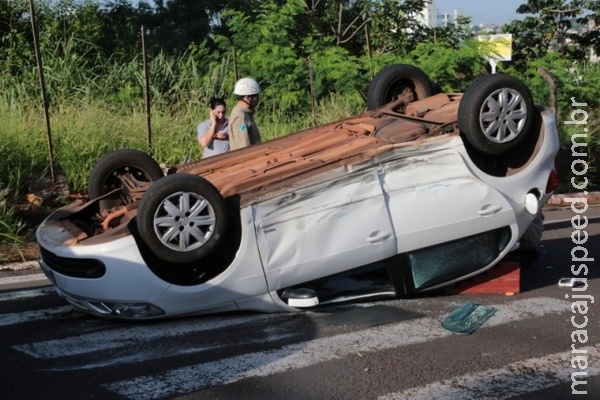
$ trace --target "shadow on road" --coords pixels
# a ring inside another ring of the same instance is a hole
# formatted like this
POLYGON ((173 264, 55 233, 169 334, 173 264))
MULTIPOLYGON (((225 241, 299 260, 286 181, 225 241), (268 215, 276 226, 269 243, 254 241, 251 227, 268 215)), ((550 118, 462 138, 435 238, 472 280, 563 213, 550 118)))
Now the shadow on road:
POLYGON ((549 286, 556 286, 560 278, 576 276, 572 273, 572 268, 576 271, 581 268, 580 272, 576 277, 591 279, 600 278, 600 252, 596 249, 600 249, 600 217, 589 218, 587 228, 580 231, 579 239, 570 221, 561 221, 545 224, 545 236, 551 237, 542 240, 540 257, 531 267, 522 269, 521 274, 521 291, 525 292, 549 286), (588 236, 584 243, 576 244, 570 234, 575 232, 574 238, 583 242, 585 236, 583 230, 586 230, 588 236), (580 267, 583 263, 587 268, 587 275, 584 267, 580 267))

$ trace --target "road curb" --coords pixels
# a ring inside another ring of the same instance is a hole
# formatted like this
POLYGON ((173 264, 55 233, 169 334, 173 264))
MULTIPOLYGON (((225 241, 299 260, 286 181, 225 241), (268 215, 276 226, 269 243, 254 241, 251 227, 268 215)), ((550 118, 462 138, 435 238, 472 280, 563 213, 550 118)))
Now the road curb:
POLYGON ((546 204, 544 208, 551 207, 570 207, 575 201, 570 201, 568 202, 564 199, 572 199, 576 198, 582 201, 585 200, 588 205, 600 205, 600 192, 587 192, 583 192, 565 193, 552 195, 546 204))
POLYGON ((34 261, 29 261, 17 263, 13 263, 2 265, 0 265, 0 271, 20 271, 39 268, 39 262, 36 260, 32 260, 34 261))

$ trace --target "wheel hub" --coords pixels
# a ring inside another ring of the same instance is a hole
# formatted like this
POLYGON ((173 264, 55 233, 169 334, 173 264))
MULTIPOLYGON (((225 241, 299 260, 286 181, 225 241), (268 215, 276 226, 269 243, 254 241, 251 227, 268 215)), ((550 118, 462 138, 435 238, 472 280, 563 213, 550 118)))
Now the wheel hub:
POLYGON ((483 103, 480 115, 480 123, 482 130, 487 138, 492 142, 502 144, 510 142, 522 134, 523 129, 527 116, 527 106, 523 97, 516 90, 504 88, 495 91, 487 97, 486 101, 483 103))
POLYGON ((215 212, 212 206, 202 197, 194 193, 181 192, 173 194, 164 200, 154 216, 154 230, 157 236, 163 245, 173 250, 181 252, 187 252, 195 250, 204 245, 212 235, 216 224, 215 212))

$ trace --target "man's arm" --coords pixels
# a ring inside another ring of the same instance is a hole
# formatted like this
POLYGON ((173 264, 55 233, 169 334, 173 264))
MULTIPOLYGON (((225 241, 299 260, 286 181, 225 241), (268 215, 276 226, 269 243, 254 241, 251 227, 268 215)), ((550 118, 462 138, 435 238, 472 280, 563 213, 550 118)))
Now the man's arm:
POLYGON ((239 116, 235 116, 232 120, 229 121, 229 133, 230 149, 233 150, 250 146, 250 141, 248 133, 248 128, 243 118, 239 116))

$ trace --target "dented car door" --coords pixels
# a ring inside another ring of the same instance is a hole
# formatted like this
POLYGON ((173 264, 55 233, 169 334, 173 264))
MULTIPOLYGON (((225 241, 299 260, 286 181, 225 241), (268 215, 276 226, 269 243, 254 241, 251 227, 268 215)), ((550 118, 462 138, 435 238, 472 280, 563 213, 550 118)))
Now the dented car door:
POLYGON ((475 178, 468 169, 459 153, 451 148, 430 148, 423 151, 405 155, 385 164, 385 170, 382 176, 384 191, 388 200, 388 206, 393 227, 396 233, 398 252, 402 253, 443 243, 499 228, 516 224, 514 211, 507 198, 491 186, 475 178))
POLYGON ((270 289, 274 290, 322 276, 325 269, 332 274, 386 258, 396 254, 395 241, 380 182, 380 172, 376 167, 363 172, 348 174, 329 181, 302 187, 254 205, 253 210, 259 252, 270 289))

